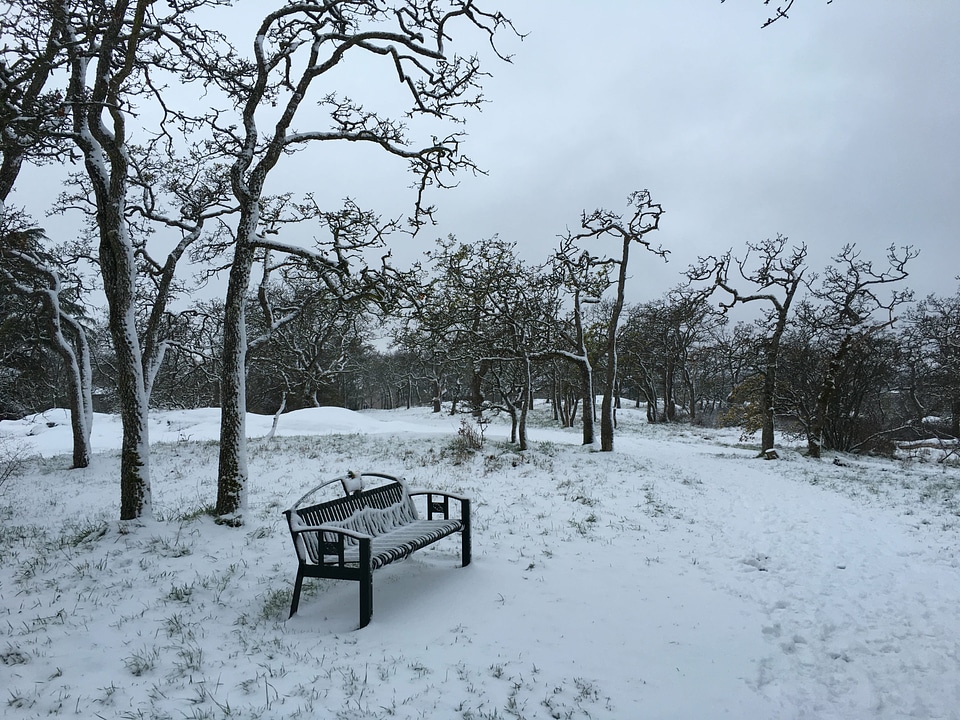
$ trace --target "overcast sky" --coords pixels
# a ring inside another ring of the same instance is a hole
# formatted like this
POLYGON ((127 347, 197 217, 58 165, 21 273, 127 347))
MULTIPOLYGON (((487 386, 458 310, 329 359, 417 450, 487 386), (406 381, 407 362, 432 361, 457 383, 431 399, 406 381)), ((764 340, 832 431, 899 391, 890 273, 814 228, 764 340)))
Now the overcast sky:
MULTIPOLYGON (((395 246, 397 264, 407 264, 449 232, 466 242, 496 235, 516 243, 526 261, 543 262, 567 228, 576 229, 581 211, 602 207, 621 212, 630 191, 646 187, 667 212, 652 240, 670 251, 669 262, 636 252, 631 258, 630 301, 651 300, 680 282, 685 268, 700 255, 744 252, 745 244, 781 234, 810 247, 810 267, 818 271, 844 243, 856 243, 865 256, 882 263, 888 246, 910 244, 922 252, 910 265, 909 285, 919 293, 954 294, 960 267, 960 6, 956 0, 796 0, 790 19, 759 29, 770 10, 757 0, 523 0, 498 4, 526 37, 522 42, 503 37, 503 47, 514 55, 512 64, 488 61, 484 111, 468 114, 466 152, 489 175, 463 178, 457 189, 432 194, 441 224, 395 246)), ((369 149, 353 146, 311 148, 287 162, 273 180, 295 190, 315 190, 332 203, 348 195, 390 217, 410 211, 412 199, 403 165, 369 149)), ((394 73, 380 64, 350 64, 341 76, 353 97, 398 91, 394 73)), ((241 0, 226 14, 252 22, 263 16, 263 0, 241 0)), ((478 47, 480 36, 458 28, 453 37, 460 52, 478 47)), ((591 248, 597 254, 618 252, 613 243, 591 248)), ((19 203, 37 192, 35 184, 20 194, 19 203)), ((233 37, 238 46, 248 48, 251 38, 233 37)))
POLYGON ((952 0, 797 0, 790 19, 760 30, 769 10, 758 0, 610 0, 588 3, 575 0, 527 0, 503 5, 527 39, 511 45, 513 65, 487 65, 493 74, 484 91, 491 103, 468 123, 468 152, 490 175, 463 181, 459 189, 438 195, 442 233, 452 232, 465 241, 493 235, 517 242, 525 258, 539 262, 556 246, 556 235, 577 224, 580 211, 600 206, 620 211, 632 189, 647 188, 666 211, 656 240, 672 252, 666 265, 653 255, 632 255, 631 298, 649 300, 680 281, 682 272, 698 256, 732 249, 741 255, 745 244, 782 234, 811 248, 811 267, 820 269, 843 243, 856 243, 865 256, 882 262, 889 244, 910 244, 921 250, 908 282, 919 294, 956 292, 960 258, 960 3, 952 0))

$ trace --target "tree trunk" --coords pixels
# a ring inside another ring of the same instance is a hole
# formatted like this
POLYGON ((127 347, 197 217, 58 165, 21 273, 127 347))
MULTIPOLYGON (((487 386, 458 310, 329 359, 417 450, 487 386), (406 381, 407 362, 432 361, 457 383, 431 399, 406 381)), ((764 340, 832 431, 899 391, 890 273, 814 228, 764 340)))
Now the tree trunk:
POLYGON ((845 337, 841 343, 840 347, 828 363, 827 370, 823 378, 817 399, 815 416, 808 435, 808 455, 813 458, 820 458, 824 442, 824 432, 827 425, 829 409, 836 393, 836 382, 844 357, 847 353, 849 346, 849 337, 845 337))
POLYGON ((697 404, 695 386, 688 369, 684 366, 682 373, 684 387, 688 395, 687 404, 689 415, 688 419, 691 424, 695 422, 697 418, 697 404))
POLYGON ((432 413, 440 413, 442 409, 442 392, 441 381, 435 378, 433 381, 434 389, 433 399, 432 397, 433 406, 432 413))
POLYGON ((527 422, 528 412, 532 402, 532 382, 531 363, 529 357, 524 357, 525 370, 524 385, 522 395, 523 400, 521 406, 519 422, 519 450, 524 451, 528 450, 527 433, 527 422))
POLYGON ((613 451, 614 425, 613 416, 612 397, 605 389, 601 404, 601 451, 608 452, 613 451))
MULTIPOLYGON (((135 320, 137 264, 126 215, 129 162, 123 95, 123 81, 127 79, 131 67, 121 68, 113 64, 119 36, 125 31, 123 19, 130 8, 128 3, 116 3, 113 19, 98 40, 102 48, 95 60, 82 50, 65 4, 55 4, 50 6, 61 25, 69 75, 66 105, 70 108, 73 139, 83 155, 85 171, 93 190, 99 239, 99 265, 108 306, 108 322, 117 362, 117 386, 122 426, 120 477, 121 494, 120 513, 121 520, 132 520, 151 513, 148 419, 148 404, 140 343, 135 320)), ((129 59, 133 59, 139 38, 132 38, 129 59)), ((136 7, 136 13, 143 13, 145 2, 136 7)))
POLYGON ((764 456, 768 451, 773 449, 775 441, 774 423, 775 407, 776 360, 774 355, 772 360, 768 357, 764 372, 761 393, 761 448, 760 455, 764 456))
MULTIPOLYGON (((66 371, 67 401, 70 410, 73 445, 73 469, 89 467, 91 455, 90 437, 93 418, 92 395, 92 376, 89 346, 84 328, 73 318, 62 310, 60 302, 61 287, 59 273, 51 267, 39 263, 33 264, 33 260, 29 259, 33 270, 48 283, 48 287, 36 293, 26 286, 20 288, 20 292, 37 296, 42 306, 52 347, 62 360, 66 371)), ((0 203, 0 213, 4 206, 0 203)))
POLYGON ((269 441, 274 439, 278 426, 280 418, 285 410, 287 398, 287 392, 283 392, 281 401, 274 415, 270 431, 268 433, 265 439, 269 441))
POLYGON ((233 264, 230 272, 224 311, 224 335, 221 384, 222 390, 220 444, 216 514, 220 522, 234 526, 241 526, 247 501, 248 472, 245 424, 246 414, 245 380, 247 343, 245 313, 245 300, 251 274, 254 252, 247 238, 257 227, 257 210, 244 210, 238 225, 238 236, 233 264))
MULTIPOLYGON (((74 339, 72 343, 68 341, 62 330, 61 323, 51 319, 51 323, 55 345, 66 367, 73 442, 73 469, 88 468, 92 453, 90 441, 93 416, 92 393, 92 378, 89 348, 83 328, 71 320, 71 324, 77 325, 72 332, 74 339)), ((60 317, 59 308, 50 309, 60 317)))
POLYGON ((121 501, 120 516, 122 520, 136 519, 151 512, 151 497, 149 460, 148 408, 138 335, 135 320, 135 288, 136 266, 132 245, 128 238, 122 210, 122 201, 113 199, 106 213, 98 212, 101 232, 100 264, 104 288, 109 308, 109 325, 117 363, 117 387, 123 433, 121 448, 121 466, 120 471, 121 501))
POLYGON ((663 378, 664 392, 664 419, 668 422, 674 422, 676 419, 676 404, 674 386, 675 367, 673 359, 669 359, 665 366, 663 378))
POLYGON ((552 407, 553 420, 556 422, 561 422, 561 411, 562 399, 560 379, 558 369, 554 366, 551 388, 553 409, 552 407))
MULTIPOLYGON (((646 375, 642 385, 639 386, 639 392, 642 392, 646 405, 646 416, 648 423, 653 424, 660 422, 659 403, 656 385, 651 375, 646 375)), ((638 396, 638 404, 639 402, 639 394, 638 396)))
POLYGON ((583 445, 592 445, 595 441, 595 400, 593 392, 593 377, 592 368, 588 359, 585 357, 580 360, 579 366, 581 377, 581 395, 583 403, 582 415, 583 439, 583 445))
POLYGON ((569 404, 568 413, 568 423, 567 427, 573 427, 575 423, 576 417, 579 407, 579 400, 575 395, 571 394, 567 397, 569 398, 568 406, 569 404))
POLYGON ((489 361, 485 360, 480 362, 478 367, 474 369, 471 379, 471 393, 472 415, 476 418, 482 417, 484 399, 483 392, 483 381, 491 366, 489 361))
POLYGON ((607 328, 606 349, 607 360, 601 412, 601 451, 608 452, 613 451, 615 426, 614 417, 613 398, 617 379, 618 359, 617 336, 620 316, 624 305, 626 276, 628 264, 631 239, 631 235, 625 235, 623 241, 621 258, 619 268, 616 299, 611 309, 611 313, 607 328))

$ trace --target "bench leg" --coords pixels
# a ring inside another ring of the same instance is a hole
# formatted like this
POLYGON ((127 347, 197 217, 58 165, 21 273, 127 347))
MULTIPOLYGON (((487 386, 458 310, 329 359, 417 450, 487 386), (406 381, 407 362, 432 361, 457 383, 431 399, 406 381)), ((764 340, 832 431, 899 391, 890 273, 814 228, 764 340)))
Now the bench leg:
POLYGON ((373 612, 373 575, 370 544, 370 539, 360 540, 360 620, 359 629, 369 625, 373 612))
POLYGON ((461 532, 462 548, 462 567, 468 566, 471 561, 472 550, 471 531, 470 500, 464 500, 461 508, 463 527, 461 532))
POLYGON ((304 577, 302 568, 298 568, 297 576, 296 578, 289 617, 292 617, 297 611, 304 577))

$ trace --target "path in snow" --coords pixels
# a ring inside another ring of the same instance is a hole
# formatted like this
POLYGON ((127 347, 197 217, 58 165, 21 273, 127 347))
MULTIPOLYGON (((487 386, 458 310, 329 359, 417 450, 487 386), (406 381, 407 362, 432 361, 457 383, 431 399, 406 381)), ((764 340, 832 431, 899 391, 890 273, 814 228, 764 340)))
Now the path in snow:
MULTIPOLYGON (((679 477, 706 497, 696 505, 704 515, 691 520, 688 554, 712 585, 756 603, 768 617, 761 628, 767 649, 753 683, 761 694, 781 704, 785 716, 824 718, 877 717, 960 717, 960 618, 960 573, 892 508, 874 507, 802 481, 814 461, 789 455, 779 462, 796 462, 798 482, 771 476, 762 460, 750 461, 748 452, 682 444, 670 461, 679 477)), ((664 445, 625 440, 639 457, 649 454, 663 464, 664 445)), ((666 503, 679 494, 676 486, 660 483, 666 503)), ((813 469, 829 474, 834 468, 823 460, 813 469)))

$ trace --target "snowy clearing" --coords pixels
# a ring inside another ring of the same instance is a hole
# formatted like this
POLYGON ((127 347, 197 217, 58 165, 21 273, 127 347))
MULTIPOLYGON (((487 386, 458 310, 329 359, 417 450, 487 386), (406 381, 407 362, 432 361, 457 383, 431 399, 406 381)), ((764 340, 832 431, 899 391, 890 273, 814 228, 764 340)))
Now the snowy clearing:
MULTIPOLYGON (((116 523, 119 427, 116 417, 96 416, 92 441, 98 453, 88 470, 69 471, 69 427, 62 412, 0 424, 0 436, 36 452, 25 474, 0 488, 0 681, 5 693, 0 706, 7 717, 210 718, 960 718, 960 467, 935 462, 929 447, 898 460, 850 457, 810 460, 785 446, 778 461, 762 461, 730 431, 646 425, 639 410, 624 408, 613 455, 579 446, 579 430, 559 431, 543 418, 530 432, 532 449, 520 456, 504 440, 508 428, 498 420, 488 429, 485 449, 467 457, 453 446, 461 418, 422 410, 357 412, 327 407, 284 415, 274 439, 250 441, 250 513, 242 530, 220 527, 203 511, 214 502, 219 411, 154 412, 151 427, 154 502, 158 518, 131 529, 116 523), (375 573, 375 612, 371 626, 357 632, 357 584, 307 579, 298 616, 286 621, 296 565, 282 510, 318 481, 353 469, 403 475, 412 486, 454 490, 474 498, 474 563, 459 568, 459 539, 449 538, 375 573)), ((250 438, 266 436, 273 418, 250 416, 250 438)))

